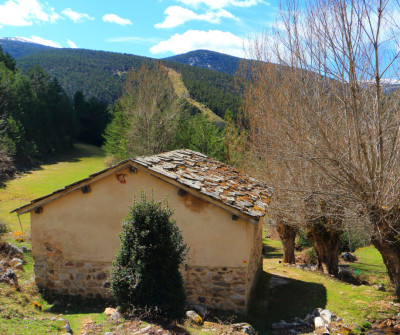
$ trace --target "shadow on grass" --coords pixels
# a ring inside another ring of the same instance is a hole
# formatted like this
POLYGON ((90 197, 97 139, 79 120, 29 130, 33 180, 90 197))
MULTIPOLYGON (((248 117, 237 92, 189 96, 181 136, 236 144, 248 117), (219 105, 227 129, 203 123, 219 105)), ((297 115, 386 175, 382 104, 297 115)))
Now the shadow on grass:
POLYGON ((246 320, 257 330, 259 334, 272 334, 271 323, 278 323, 282 320, 289 321, 296 317, 304 318, 307 314, 312 312, 316 307, 325 308, 327 301, 327 293, 325 287, 320 284, 305 282, 293 279, 270 274, 264 271, 260 275, 258 282, 253 293, 253 297, 246 320))
POLYGON ((101 156, 101 149, 93 145, 81 143, 76 143, 70 148, 68 148, 61 152, 55 152, 42 157, 38 159, 34 162, 26 162, 17 164, 17 171, 22 172, 25 174, 31 174, 35 171, 43 170, 43 165, 52 165, 60 163, 76 163, 80 161, 84 158, 90 157, 101 156))
POLYGON ((267 259, 279 258, 283 258, 283 253, 281 248, 279 248, 269 245, 263 244, 263 257, 267 259))
POLYGON ((69 315, 74 314, 100 313, 103 313, 106 307, 115 307, 115 303, 110 303, 109 301, 101 299, 81 299, 73 297, 64 296, 52 297, 48 297, 46 293, 41 293, 44 299, 53 303, 53 306, 46 310, 44 310, 53 313, 69 315))
POLYGON ((353 263, 350 265, 349 266, 351 269, 356 271, 357 270, 364 272, 368 272, 379 275, 386 275, 387 273, 386 269, 382 269, 382 266, 378 265, 368 264, 369 263, 356 262, 358 263, 353 263))

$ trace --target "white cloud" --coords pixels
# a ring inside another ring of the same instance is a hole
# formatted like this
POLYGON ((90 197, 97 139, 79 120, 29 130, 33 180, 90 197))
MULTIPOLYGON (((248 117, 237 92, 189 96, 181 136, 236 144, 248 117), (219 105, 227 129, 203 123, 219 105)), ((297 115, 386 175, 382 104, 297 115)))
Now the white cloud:
POLYGON ((104 22, 115 23, 123 26, 126 25, 132 25, 132 22, 128 19, 124 19, 118 16, 119 15, 111 14, 108 14, 104 15, 103 18, 102 18, 104 22))
POLYGON ((94 20, 94 18, 87 14, 74 11, 70 8, 67 8, 63 10, 62 13, 74 22, 76 23, 81 22, 85 20, 94 20))
POLYGON ((239 7, 249 7, 254 6, 260 3, 268 4, 269 6, 269 3, 263 0, 176 0, 184 4, 197 8, 201 5, 205 5, 213 9, 218 9, 230 6, 239 7))
POLYGON ((61 17, 47 4, 43 5, 36 0, 8 0, 2 5, 0 5, 0 25, 19 26, 27 26, 31 25, 36 22, 54 22, 61 17))
POLYGON ((77 46, 73 41, 69 40, 67 40, 67 42, 69 46, 69 47, 74 49, 78 47, 77 46))
POLYGON ((163 22, 154 25, 155 28, 170 28, 178 26, 183 24, 188 21, 194 20, 205 21, 212 23, 219 23, 222 18, 227 18, 236 19, 233 15, 224 9, 220 9, 216 11, 210 11, 205 14, 197 14, 191 10, 178 6, 170 6, 164 12, 167 16, 163 22))
POLYGON ((225 32, 217 30, 202 31, 196 30, 189 30, 182 34, 175 34, 167 40, 161 42, 149 49, 151 53, 156 54, 170 52, 177 54, 184 53, 192 50, 203 49, 211 50, 215 51, 240 57, 243 57, 243 39, 229 32, 225 32))
POLYGON ((41 44, 47 46, 58 48, 59 48, 63 47, 58 43, 54 41, 44 39, 44 38, 36 36, 31 36, 30 38, 28 37, 16 37, 33 43, 41 44))

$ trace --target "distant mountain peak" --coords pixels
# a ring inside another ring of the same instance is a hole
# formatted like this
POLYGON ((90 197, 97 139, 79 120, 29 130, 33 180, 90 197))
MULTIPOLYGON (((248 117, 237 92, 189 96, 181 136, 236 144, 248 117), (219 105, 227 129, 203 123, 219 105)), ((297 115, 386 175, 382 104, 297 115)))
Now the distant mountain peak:
POLYGON ((234 74, 237 70, 242 59, 237 57, 213 51, 201 49, 199 50, 191 51, 187 53, 165 58, 165 60, 178 62, 193 66, 199 67, 203 68, 217 71, 229 74, 234 74))

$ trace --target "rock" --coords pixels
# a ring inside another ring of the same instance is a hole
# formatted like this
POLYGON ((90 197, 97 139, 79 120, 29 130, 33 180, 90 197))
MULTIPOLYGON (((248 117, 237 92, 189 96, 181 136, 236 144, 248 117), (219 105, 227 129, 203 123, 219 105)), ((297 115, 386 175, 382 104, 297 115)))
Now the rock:
POLYGON ((294 329, 290 329, 289 334, 296 335, 297 333, 298 332, 294 329))
POLYGON ((9 268, 4 271, 6 272, 0 273, 0 282, 4 282, 8 284, 15 285, 19 284, 18 283, 17 281, 17 277, 14 271, 10 268, 9 268))
POLYGON ((112 315, 111 315, 109 319, 112 321, 117 322, 121 320, 122 316, 120 312, 119 313, 119 308, 118 308, 114 310, 112 315))
POLYGON ((194 311, 198 313, 203 319, 205 318, 207 314, 207 310, 204 306, 199 304, 195 304, 193 307, 194 311))
POLYGON ((386 290, 384 286, 385 285, 374 285, 374 288, 379 291, 384 292, 386 292, 386 290))
POLYGON ((312 312, 312 316, 316 317, 320 316, 320 312, 322 311, 322 308, 317 308, 312 312))
POLYGON ((198 315, 195 311, 189 310, 191 311, 187 311, 186 314, 187 318, 188 318, 195 323, 199 325, 201 325, 203 322, 203 320, 199 314, 198 315))
POLYGON ((320 316, 323 320, 325 324, 329 325, 332 321, 332 314, 329 310, 325 309, 321 311, 320 312, 320 316))
POLYGON ((335 321, 337 322, 341 322, 342 320, 342 318, 341 317, 337 317, 335 321))
POLYGON ((10 243, 5 242, 1 242, 0 245, 0 253, 7 257, 14 257, 21 258, 23 254, 23 252, 21 249, 14 245, 10 243))
POLYGON ((347 252, 343 254, 342 253, 341 258, 345 261, 350 262, 354 262, 357 261, 357 257, 354 254, 347 252))
POLYGON ((313 318, 313 316, 309 314, 307 314, 307 315, 304 319, 304 321, 308 322, 312 320, 313 318))
POLYGON ((322 318, 318 316, 314 318, 314 325, 315 329, 322 328, 320 327, 325 327, 325 324, 322 318))
POLYGON ((65 325, 62 327, 67 333, 72 334, 73 334, 73 332, 68 321, 65 321, 65 325))
POLYGON ((25 246, 23 246, 20 248, 24 253, 31 252, 31 249, 30 249, 25 246))
POLYGON ((57 317, 53 317, 52 319, 51 317, 51 321, 56 321, 57 319, 57 317))
POLYGON ((19 258, 13 258, 10 262, 11 266, 16 269, 22 269, 23 267, 23 261, 19 258))
POLYGON ((323 333, 323 335, 329 335, 330 333, 329 329, 327 325, 325 325, 323 333))
POLYGON ((237 323, 231 325, 232 329, 236 331, 240 331, 243 333, 248 334, 255 335, 256 333, 254 329, 250 324, 246 323, 237 323))
POLYGON ((116 310, 117 309, 113 308, 107 307, 104 312, 104 314, 108 315, 109 316, 113 315, 116 310))

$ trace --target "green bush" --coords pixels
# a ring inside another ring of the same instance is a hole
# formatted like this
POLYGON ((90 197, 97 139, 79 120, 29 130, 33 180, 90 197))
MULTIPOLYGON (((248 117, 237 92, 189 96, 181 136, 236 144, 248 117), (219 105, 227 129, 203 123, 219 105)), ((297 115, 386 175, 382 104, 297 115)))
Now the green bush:
POLYGON ((316 252, 314 248, 309 248, 305 253, 305 263, 308 265, 312 265, 317 264, 318 260, 316 252))
POLYGON ((9 232, 9 229, 5 223, 0 223, 0 238, 1 240, 1 236, 9 232))
POLYGON ((299 230, 298 235, 298 237, 296 245, 296 249, 298 250, 302 250, 309 247, 313 246, 313 243, 307 237, 306 231, 302 230, 299 230))
POLYGON ((152 317, 166 317, 172 319, 178 319, 184 316, 184 311, 186 300, 182 277, 179 270, 185 256, 186 247, 175 221, 171 219, 173 213, 167 205, 163 206, 161 202, 147 201, 145 193, 143 191, 139 202, 135 199, 133 204, 129 209, 128 216, 122 221, 123 227, 120 236, 121 243, 120 248, 114 260, 111 275, 111 286, 115 299, 124 312, 129 312, 136 314, 148 313, 152 317))

